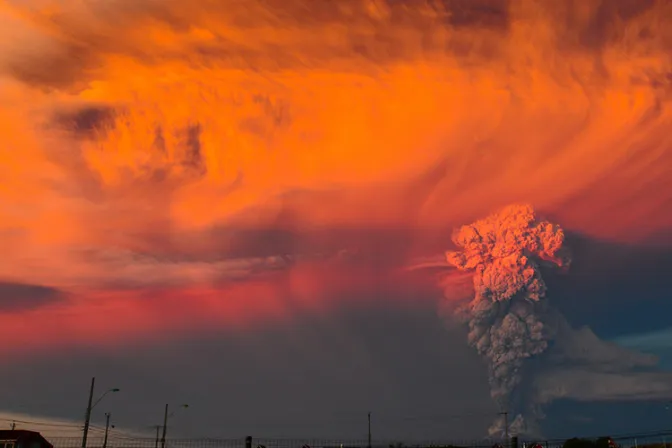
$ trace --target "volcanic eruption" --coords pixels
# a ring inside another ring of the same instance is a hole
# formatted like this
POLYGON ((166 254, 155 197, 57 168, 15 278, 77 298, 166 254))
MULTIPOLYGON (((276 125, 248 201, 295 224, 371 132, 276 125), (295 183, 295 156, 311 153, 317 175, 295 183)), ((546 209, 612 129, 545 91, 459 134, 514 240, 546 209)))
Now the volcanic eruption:
MULTIPOLYGON (((538 220, 531 205, 511 205, 488 217, 457 229, 453 235, 453 241, 459 250, 446 252, 447 262, 459 270, 473 272, 474 297, 467 305, 458 309, 459 316, 468 324, 468 341, 487 362, 491 395, 503 411, 514 417, 509 428, 511 434, 532 432, 523 415, 534 411, 523 407, 531 405, 523 398, 526 361, 545 352, 554 333, 547 318, 546 287, 541 274, 541 266, 567 267, 570 260, 564 245, 565 237, 560 227, 547 221, 538 220)), ((490 428, 490 435, 501 434, 505 422, 500 417, 490 428)))

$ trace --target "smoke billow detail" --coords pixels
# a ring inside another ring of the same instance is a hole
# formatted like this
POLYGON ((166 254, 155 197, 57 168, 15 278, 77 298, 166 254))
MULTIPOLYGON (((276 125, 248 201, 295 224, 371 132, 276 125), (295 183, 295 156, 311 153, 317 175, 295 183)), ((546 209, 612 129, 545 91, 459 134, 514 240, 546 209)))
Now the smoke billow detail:
MULTIPOLYGON (((524 409, 529 405, 522 395, 526 361, 545 352, 553 335, 552 327, 545 322, 546 307, 546 286, 541 274, 541 266, 568 267, 570 260, 564 245, 564 231, 557 225, 537 219, 533 207, 526 205, 511 205, 488 217, 457 229, 453 235, 453 241, 459 249, 445 253, 448 263, 460 270, 473 272, 474 297, 468 304, 457 311, 468 325, 468 341, 488 363, 491 397, 512 417, 509 429, 511 434, 527 434, 534 431, 532 422, 526 421, 525 414, 535 414, 534 409, 524 409)), ((501 434, 505 422, 500 418, 495 421, 490 429, 490 435, 501 434)))

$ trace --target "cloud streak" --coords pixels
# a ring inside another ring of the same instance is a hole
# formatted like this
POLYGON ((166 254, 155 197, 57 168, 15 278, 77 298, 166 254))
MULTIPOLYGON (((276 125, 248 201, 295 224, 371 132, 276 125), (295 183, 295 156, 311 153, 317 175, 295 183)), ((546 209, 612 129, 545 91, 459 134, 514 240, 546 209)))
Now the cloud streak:
POLYGON ((0 282, 0 311, 7 313, 25 311, 60 302, 66 298, 63 292, 53 288, 45 286, 15 283, 0 282))

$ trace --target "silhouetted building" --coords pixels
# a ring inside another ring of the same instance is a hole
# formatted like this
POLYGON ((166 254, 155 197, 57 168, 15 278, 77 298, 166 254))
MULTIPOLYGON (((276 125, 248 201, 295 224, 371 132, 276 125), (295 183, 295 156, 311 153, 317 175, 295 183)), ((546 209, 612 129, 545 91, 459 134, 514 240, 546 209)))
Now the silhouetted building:
POLYGON ((0 430, 0 448, 54 448, 52 444, 47 441, 39 432, 24 430, 0 430))

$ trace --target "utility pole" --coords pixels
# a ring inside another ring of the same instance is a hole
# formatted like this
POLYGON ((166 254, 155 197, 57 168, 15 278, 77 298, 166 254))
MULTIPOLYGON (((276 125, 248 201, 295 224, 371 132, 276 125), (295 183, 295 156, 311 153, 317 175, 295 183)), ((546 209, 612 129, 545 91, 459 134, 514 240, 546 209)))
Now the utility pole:
POLYGON ((371 434, 371 412, 368 412, 368 448, 370 448, 372 447, 371 434))
POLYGON ((504 420, 505 438, 506 448, 510 448, 509 432, 508 419, 508 413, 509 412, 506 411, 499 413, 504 416, 504 420))
POLYGON ((89 396, 88 401, 88 405, 86 411, 84 429, 83 431, 82 448, 86 448, 88 432, 89 428, 92 408, 92 404, 95 384, 95 377, 92 377, 89 396))
MULTIPOLYGON (((164 419, 163 428, 163 432, 161 442, 161 448, 165 448, 166 437, 167 427, 168 413, 168 409, 169 405, 167 403, 165 406, 164 419)), ((85 447, 84 447, 82 448, 87 448, 85 447)))
POLYGON ((103 447, 101 448, 107 448, 108 435, 110 423, 110 418, 111 414, 109 412, 105 414, 106 418, 106 424, 104 436, 103 447))
POLYGON ((155 444, 155 448, 158 448, 159 440, 159 433, 161 426, 162 425, 156 425, 156 433, 155 444))
POLYGON ((11 426, 11 430, 15 430, 16 426, 16 422, 13 421, 11 426))

